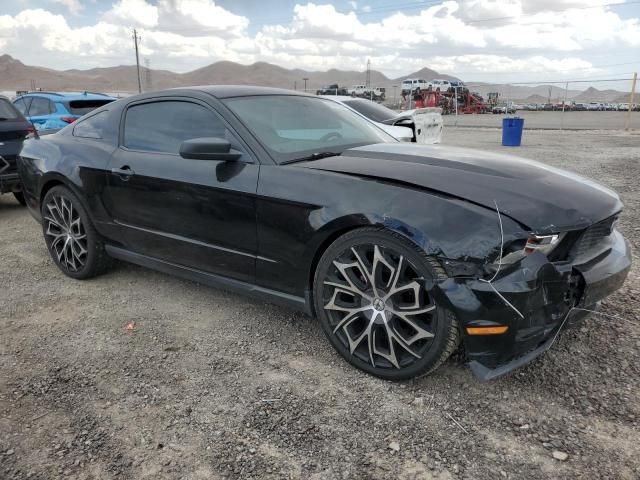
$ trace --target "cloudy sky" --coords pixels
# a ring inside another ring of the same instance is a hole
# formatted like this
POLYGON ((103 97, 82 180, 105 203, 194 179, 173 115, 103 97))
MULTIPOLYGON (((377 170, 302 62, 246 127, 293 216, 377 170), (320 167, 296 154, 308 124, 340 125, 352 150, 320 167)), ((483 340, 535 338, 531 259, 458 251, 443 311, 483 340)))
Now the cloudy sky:
POLYGON ((469 80, 488 81, 520 81, 620 78, 640 69, 640 0, 410 0, 316 1, 312 3, 283 0, 0 0, 0 54, 7 53, 26 63, 60 69, 83 68, 134 63, 131 30, 136 27, 141 37, 141 54, 153 67, 185 72, 223 59, 248 64, 257 61, 266 61, 290 68, 321 70, 332 68, 364 70, 369 58, 373 67, 391 77, 403 75, 425 66, 469 80))

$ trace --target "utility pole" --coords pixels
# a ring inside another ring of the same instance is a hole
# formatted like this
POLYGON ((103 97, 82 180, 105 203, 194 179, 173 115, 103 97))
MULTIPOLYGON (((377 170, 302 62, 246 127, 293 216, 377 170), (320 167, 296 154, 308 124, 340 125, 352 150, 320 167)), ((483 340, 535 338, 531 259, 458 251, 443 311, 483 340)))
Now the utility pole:
POLYGON ((146 71, 145 72, 145 90, 147 91, 151 91, 152 89, 151 69, 150 68, 150 61, 149 57, 144 59, 146 71))
POLYGON ((367 61, 366 80, 365 82, 367 90, 370 90, 371 82, 371 63, 369 58, 367 61))
POLYGON ((563 130, 564 118, 564 113, 566 108, 568 89, 568 83, 570 82, 566 82, 565 87, 564 100, 563 98, 562 110, 561 123, 560 130, 563 130))
POLYGON ((137 32, 135 28, 133 31, 133 36, 135 48, 136 62, 137 71, 138 93, 142 93, 141 79, 140 72, 139 54, 138 47, 138 42, 140 38, 137 34, 137 32))
POLYGON ((637 78, 637 72, 635 72, 633 78, 631 91, 630 98, 629 107, 627 113, 625 124, 625 130, 629 130, 630 119, 631 117, 631 112, 634 106, 635 93, 637 78))
POLYGON ((307 88, 307 81, 310 79, 306 77, 304 79, 303 77, 304 85, 304 90, 306 94, 307 88))

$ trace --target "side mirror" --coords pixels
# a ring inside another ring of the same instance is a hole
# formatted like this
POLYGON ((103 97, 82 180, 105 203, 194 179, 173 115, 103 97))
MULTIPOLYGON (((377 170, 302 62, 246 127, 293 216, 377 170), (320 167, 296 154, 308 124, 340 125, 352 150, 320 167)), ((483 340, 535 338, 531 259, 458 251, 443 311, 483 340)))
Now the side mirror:
POLYGON ((179 152, 180 156, 186 159, 209 160, 234 161, 241 157, 241 153, 236 151, 232 151, 230 142, 226 139, 214 137, 209 137, 205 138, 197 138, 185 141, 181 144, 179 152))

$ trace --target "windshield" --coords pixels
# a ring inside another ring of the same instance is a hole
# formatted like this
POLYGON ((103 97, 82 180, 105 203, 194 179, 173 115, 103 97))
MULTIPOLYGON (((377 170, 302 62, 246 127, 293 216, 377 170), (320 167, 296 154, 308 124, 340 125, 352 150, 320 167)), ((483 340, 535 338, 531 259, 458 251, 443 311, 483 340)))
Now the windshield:
POLYGON ((329 151, 339 153, 349 148, 371 144, 397 142, 394 138, 339 103, 315 97, 284 95, 267 95, 261 96, 228 98, 224 102, 256 137, 278 163, 294 160, 317 153, 329 151))
POLYGON ((369 100, 359 99, 355 99, 351 100, 347 100, 342 103, 352 108, 366 117, 374 121, 381 123, 397 116, 396 112, 388 108, 369 100))

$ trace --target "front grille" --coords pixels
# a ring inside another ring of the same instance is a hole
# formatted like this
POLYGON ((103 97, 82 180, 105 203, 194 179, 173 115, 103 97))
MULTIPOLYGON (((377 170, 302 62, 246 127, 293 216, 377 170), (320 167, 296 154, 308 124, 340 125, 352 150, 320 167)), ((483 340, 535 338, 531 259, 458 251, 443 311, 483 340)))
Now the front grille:
POLYGON ((613 230, 613 226, 618 216, 614 215, 585 229, 584 232, 578 240, 575 249, 575 255, 579 257, 600 243, 604 238, 609 236, 613 230))

